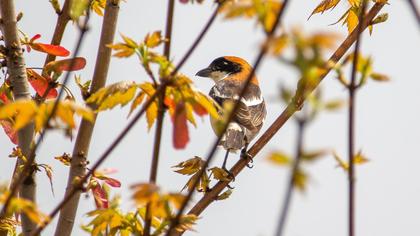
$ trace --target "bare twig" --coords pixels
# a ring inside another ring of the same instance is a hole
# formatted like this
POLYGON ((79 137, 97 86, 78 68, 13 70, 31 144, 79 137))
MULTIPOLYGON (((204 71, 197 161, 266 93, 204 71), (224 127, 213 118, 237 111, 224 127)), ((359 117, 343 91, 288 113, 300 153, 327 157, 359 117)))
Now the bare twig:
MULTIPOLYGON (((277 27, 280 23, 281 19, 289 1, 290 0, 284 0, 281 8, 277 14, 273 26, 267 34, 266 39, 260 51, 249 75, 248 76, 239 96, 239 97, 235 102, 234 106, 223 128, 221 133, 224 134, 226 131, 229 124, 232 120, 239 107, 241 99, 245 94, 252 79, 258 67, 262 61, 268 50, 268 45, 275 33, 277 27)), ((182 234, 183 233, 175 230, 175 229, 179 223, 182 215, 185 210, 188 203, 191 199, 195 191, 197 185, 199 184, 201 177, 207 169, 212 159, 221 140, 223 135, 220 134, 212 145, 209 153, 207 157, 205 162, 200 170, 197 175, 198 176, 194 181, 190 190, 184 200, 174 219, 172 220, 169 228, 166 234, 167 236, 172 235, 182 234)))
MULTIPOLYGON (((111 58, 112 49, 106 46, 113 43, 117 22, 119 10, 119 0, 107 0, 103 19, 101 36, 98 48, 97 57, 92 81, 92 85, 89 92, 92 94, 104 86, 106 82, 111 58)), ((73 151, 65 195, 66 196, 71 189, 76 179, 85 174, 86 170, 86 166, 89 147, 97 115, 95 115, 93 121, 82 120, 81 123, 73 151)), ((80 196, 80 192, 77 192, 69 201, 67 205, 61 209, 59 218, 55 232, 55 236, 67 236, 71 235, 75 217, 78 207, 80 196)))
MULTIPOLYGON (((48 125, 51 119, 54 115, 57 109, 59 101, 62 96, 64 92, 64 89, 61 89, 58 95, 51 111, 43 125, 44 129, 40 134, 34 146, 30 150, 27 156, 27 160, 24 165, 22 169, 14 182, 13 181, 14 185, 11 185, 10 189, 10 193, 5 202, 1 211, 0 218, 2 218, 6 212, 11 200, 15 195, 17 191, 23 182, 24 180, 26 183, 28 176, 32 175, 33 170, 32 170, 35 159, 35 154, 41 143, 44 139, 45 135, 49 129, 48 130, 48 125)), ((71 60, 70 67, 71 68, 74 66, 75 58, 78 54, 84 38, 84 36, 87 30, 87 23, 89 19, 89 13, 88 13, 83 24, 80 28, 80 33, 74 52, 73 60, 71 60)), ((70 76, 71 72, 70 71, 66 73, 63 82, 64 87, 67 83, 70 76)))
MULTIPOLYGON (((355 115, 355 102, 356 92, 359 87, 356 84, 356 79, 357 67, 359 59, 359 54, 362 36, 361 35, 363 31, 361 23, 356 28, 357 35, 353 57, 353 60, 350 83, 348 87, 349 96, 348 119, 348 161, 349 165, 348 178, 348 236, 355 236, 355 179, 354 156, 354 147, 355 131, 354 127, 355 115)), ((360 12, 358 17, 361 22, 363 22, 365 14, 365 9, 368 1, 362 0, 361 3, 360 12)))
MULTIPOLYGON (((158 103, 158 110, 156 127, 153 151, 152 161, 149 180, 150 183, 157 183, 157 178, 159 159, 160 149, 161 143, 163 122, 165 111, 165 107, 164 102, 166 90, 166 85, 162 85, 162 90, 163 92, 159 94, 158 103)), ((164 47, 164 55, 169 61, 170 53, 170 47, 172 40, 172 30, 173 22, 174 8, 175 0, 169 0, 168 3, 167 16, 166 27, 166 31, 165 35, 166 41, 164 47)), ((150 236, 150 233, 152 217, 150 210, 150 204, 148 204, 146 208, 145 220, 144 235, 146 236, 150 236)))
POLYGON ((306 126, 307 119, 297 119, 298 130, 297 134, 296 147, 295 156, 294 160, 288 181, 284 199, 283 200, 281 214, 276 233, 275 236, 279 236, 283 235, 284 230, 286 221, 291 203, 291 201, 295 184, 296 175, 298 172, 300 164, 303 151, 304 133, 306 126))
POLYGON ((410 5, 411 10, 412 10, 417 22, 419 29, 420 27, 420 14, 418 9, 414 0, 407 0, 409 5, 410 5))
MULTIPOLYGON (((297 110, 297 105, 298 107, 302 104, 297 104, 291 103, 286 108, 267 130, 256 142, 249 150, 248 154, 249 154, 254 158, 261 150, 297 110)), ((212 202, 216 200, 218 195, 223 191, 230 182, 231 181, 219 181, 210 191, 205 193, 203 197, 196 203, 188 213, 189 214, 200 215, 212 202)), ((320 83, 324 77, 328 74, 331 69, 343 56, 354 42, 355 42, 358 35, 356 31, 352 31, 330 58, 328 63, 325 66, 325 72, 321 77, 320 83)), ((362 29, 365 30, 372 20, 375 17, 385 4, 381 3, 376 3, 365 17, 364 21, 362 21, 362 29)), ((236 177, 246 166, 250 160, 240 159, 229 171, 236 177)), ((181 232, 173 235, 180 235, 183 233, 181 232)), ((312 88, 315 89, 317 85, 312 88)))
MULTIPOLYGON (((7 50, 6 56, 8 72, 9 73, 13 88, 12 92, 15 100, 22 99, 31 99, 31 96, 26 72, 25 63, 18 33, 14 2, 13 0, 1 0, 0 3, 1 21, 2 20, 0 28, 2 32, 7 50)), ((19 131, 18 134, 19 146, 24 156, 29 156, 30 152, 30 147, 34 134, 34 126, 32 122, 19 131)), ((21 179, 26 181, 20 190, 21 197, 35 202, 36 200, 35 181, 32 173, 21 179)), ((10 188, 14 190, 9 196, 0 214, 0 219, 7 217, 6 204, 10 204, 10 199, 15 196, 19 188, 15 187, 17 181, 21 175, 17 168, 15 168, 10 188)), ((25 235, 35 228, 35 224, 23 213, 22 220, 22 226, 23 234, 25 235)), ((16 163, 16 167, 21 165, 25 162, 19 158, 16 163)), ((4 235, 4 231, 0 230, 0 235, 4 235)))

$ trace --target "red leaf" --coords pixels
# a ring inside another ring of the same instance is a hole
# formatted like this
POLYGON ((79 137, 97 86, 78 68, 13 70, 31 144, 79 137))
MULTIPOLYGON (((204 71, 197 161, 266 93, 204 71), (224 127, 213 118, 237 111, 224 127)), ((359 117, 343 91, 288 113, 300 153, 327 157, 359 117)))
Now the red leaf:
POLYGON ((0 124, 1 124, 7 136, 8 136, 12 143, 16 144, 17 146, 18 142, 18 139, 17 132, 12 128, 13 126, 12 122, 11 122, 7 120, 0 120, 0 124))
POLYGON ((64 71, 73 71, 80 70, 84 68, 86 64, 86 62, 85 58, 81 57, 77 57, 73 58, 56 61, 51 62, 46 65, 46 70, 51 71, 61 72, 64 71), (72 66, 72 62, 73 60, 73 64, 72 66))
POLYGON ((38 51, 50 54, 50 55, 59 56, 65 57, 70 55, 70 52, 66 49, 63 47, 58 45, 54 45, 39 43, 29 43, 30 47, 35 50, 38 51))
POLYGON ((3 103, 4 104, 10 103, 9 102, 9 100, 5 92, 1 92, 0 95, 0 99, 3 103))
POLYGON ((207 110, 202 106, 198 103, 193 103, 193 105, 192 106, 195 113, 200 116, 203 116, 208 114, 207 110))
POLYGON ((94 197, 97 208, 108 208, 109 206, 109 202, 107 198, 107 194, 106 192, 99 183, 92 188, 92 192, 94 197))
POLYGON ((121 182, 118 180, 113 178, 107 177, 103 179, 105 183, 112 187, 119 187, 121 186, 121 182))
MULTIPOLYGON (((43 96, 47 89, 51 80, 52 79, 48 79, 38 74, 33 70, 29 69, 27 69, 28 78, 29 82, 39 96, 43 96)), ((46 97, 48 99, 52 98, 56 98, 58 95, 56 88, 51 88, 48 93, 46 97)))
POLYGON ((184 103, 178 103, 176 107, 174 117, 173 141, 173 146, 174 144, 175 149, 182 149, 186 147, 186 145, 189 141, 189 134, 188 130, 186 112, 184 103))
POLYGON ((40 38, 42 36, 39 34, 34 35, 30 40, 30 43, 32 43, 36 40, 40 38))

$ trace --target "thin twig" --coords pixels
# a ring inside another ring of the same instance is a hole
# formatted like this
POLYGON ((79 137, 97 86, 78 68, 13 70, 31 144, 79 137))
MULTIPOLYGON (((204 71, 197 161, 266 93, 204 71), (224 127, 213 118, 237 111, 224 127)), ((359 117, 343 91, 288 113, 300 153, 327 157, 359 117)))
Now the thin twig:
MULTIPOLYGON (((363 31, 361 23, 360 25, 359 23, 355 30, 358 36, 355 43, 355 47, 353 57, 353 61, 351 73, 351 78, 350 83, 348 87, 349 96, 348 117, 348 161, 349 165, 348 178, 348 236, 355 236, 355 179, 354 156, 354 149, 355 131, 354 127, 355 117, 355 102, 356 92, 359 87, 356 84, 356 77, 357 69, 359 58, 359 54, 362 36, 361 35, 363 31)), ((365 0, 361 1, 360 12, 358 17, 359 21, 363 22, 365 14, 365 10, 367 3, 365 0)))
MULTIPOLYGON (((164 102, 166 90, 166 85, 162 85, 162 90, 163 92, 159 94, 158 101, 158 110, 156 127, 151 167, 150 173, 149 182, 154 184, 157 182, 157 178, 159 159, 160 150, 162 134, 162 130, 165 111, 165 107, 164 102)), ((173 22, 174 8, 175 0, 169 0, 168 3, 167 16, 165 37, 166 39, 164 46, 164 55, 169 61, 170 53, 170 47, 172 40, 172 30, 173 22)), ((144 236, 150 236, 150 232, 152 219, 152 215, 150 209, 150 204, 147 204, 145 218, 144 236)))
MULTIPOLYGON (((114 39, 119 11, 119 0, 107 0, 104 13, 100 40, 98 48, 97 56, 92 82, 89 93, 93 94, 105 85, 108 75, 108 74, 112 51, 113 50, 106 45, 112 44, 114 39)), ((84 175, 86 171, 87 158, 90 144, 97 116, 96 114, 93 121, 82 120, 80 126, 76 139, 75 145, 74 145, 65 196, 67 195, 77 178, 84 175)), ((75 216, 77 211, 80 197, 80 193, 76 193, 73 198, 70 199, 68 204, 61 210, 55 233, 56 236, 70 236, 74 223, 75 216)), ((87 104, 92 108, 95 109, 91 104, 87 104)))
MULTIPOLYGON (((270 140, 290 118, 297 110, 296 108, 296 104, 291 103, 286 108, 267 130, 256 142, 249 150, 248 153, 251 157, 255 157, 270 140)), ((219 181, 210 191, 205 193, 203 197, 196 203, 188 213, 189 214, 200 215, 212 202, 216 200, 220 193, 226 188, 230 181, 219 181)), ((322 79, 319 82, 326 76, 334 65, 340 60, 350 47, 356 40, 358 33, 354 31, 347 37, 330 58, 328 63, 325 66, 325 73, 319 77, 322 79)), ((376 3, 369 12, 362 23, 362 29, 365 30, 368 25, 372 20, 375 17, 385 4, 383 3, 376 3)), ((236 163, 229 171, 236 177, 246 166, 251 161, 247 159, 239 159, 236 163)), ((184 232, 179 232, 173 235, 180 235, 184 232)), ((317 88, 317 85, 312 88, 317 88)), ((306 94, 309 95, 310 91, 306 94)))
MULTIPOLYGON (((22 183, 32 172, 31 168, 34 163, 35 159, 35 154, 41 143, 44 139, 44 137, 48 130, 48 125, 50 121, 54 115, 58 107, 58 103, 64 92, 64 89, 61 89, 58 95, 51 111, 43 125, 44 129, 40 134, 35 144, 31 149, 27 158, 27 160, 24 165, 13 186, 10 187, 10 193, 5 202, 1 211, 0 218, 2 218, 7 210, 11 200, 15 195, 17 191, 22 183)), ((87 23, 89 19, 89 13, 88 13, 83 24, 80 28, 80 34, 74 51, 74 55, 72 61, 71 59, 70 68, 72 68, 75 62, 74 58, 78 55, 80 49, 87 29, 87 23)), ((63 81, 63 85, 66 85, 70 77, 71 72, 70 71, 66 73, 63 81)))
POLYGON ((417 22, 419 29, 420 27, 420 14, 418 9, 414 0, 407 0, 409 5, 410 5, 411 10, 412 10, 417 22))
POLYGON ((163 92, 159 86, 156 91, 146 102, 138 113, 134 117, 129 123, 120 133, 117 137, 106 150, 98 159, 84 176, 80 178, 80 180, 76 182, 68 193, 53 210, 49 215, 50 220, 42 223, 35 231, 31 236, 37 236, 51 221, 56 215, 69 201, 76 193, 83 190, 83 186, 87 181, 89 177, 93 175, 93 174, 112 152, 120 143, 123 139, 142 116, 150 105, 153 103, 159 93, 163 92))
MULTIPOLYGON (((268 44, 271 40, 275 33, 278 25, 280 25, 281 19, 290 0, 284 0, 281 8, 277 14, 274 22, 272 27, 266 36, 266 39, 257 57, 250 73, 246 79, 246 81, 242 89, 238 99, 236 100, 233 108, 223 128, 221 134, 225 133, 230 122, 232 121, 235 114, 238 111, 241 100, 244 96, 247 91, 252 78, 254 77, 255 73, 267 52, 268 50, 268 44)), ((174 219, 172 220, 169 228, 166 234, 167 236, 171 235, 175 235, 178 233, 175 229, 179 223, 182 215, 185 210, 188 203, 191 199, 195 191, 197 185, 199 184, 201 177, 207 169, 210 163, 213 158, 217 148, 221 140, 223 135, 219 135, 216 139, 214 143, 212 144, 211 149, 202 167, 195 178, 191 188, 184 200, 174 219)))
POLYGON ((298 172, 300 164, 303 151, 304 134, 307 120, 305 119, 296 119, 298 127, 295 156, 294 160, 288 181, 286 189, 285 196, 283 199, 282 208, 280 218, 275 236, 279 236, 283 235, 284 230, 286 221, 291 203, 291 201, 295 184, 296 175, 298 172))

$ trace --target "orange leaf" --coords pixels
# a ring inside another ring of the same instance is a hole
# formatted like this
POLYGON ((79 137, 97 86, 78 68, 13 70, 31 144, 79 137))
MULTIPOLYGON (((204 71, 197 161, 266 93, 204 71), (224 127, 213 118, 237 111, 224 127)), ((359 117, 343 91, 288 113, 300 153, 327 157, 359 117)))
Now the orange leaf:
MULTIPOLYGON (((37 93, 39 96, 43 96, 47 89, 51 80, 50 78, 46 78, 40 75, 33 70, 31 69, 27 69, 28 80, 31 85, 37 93)), ((56 88, 51 88, 48 93, 46 97, 47 99, 56 98, 58 95, 56 88)))
POLYGON ((5 92, 0 92, 0 101, 4 102, 2 103, 5 104, 9 103, 9 100, 5 92))
POLYGON ((193 103, 193 105, 192 106, 195 113, 200 116, 203 116, 208 114, 207 110, 200 104, 198 103, 193 103))
POLYGON ((1 124, 6 134, 12 142, 13 143, 17 145, 18 143, 18 138, 17 133, 13 128, 13 123, 7 120, 0 120, 0 124, 1 124))
POLYGON ((187 123, 187 119, 185 105, 184 103, 178 103, 176 107, 174 117, 173 141, 173 146, 174 144, 175 149, 182 149, 186 147, 186 145, 189 141, 189 136, 187 123))
POLYGON ((70 55, 70 52, 66 49, 63 47, 58 45, 54 45, 39 43, 29 43, 30 47, 35 50, 38 51, 50 54, 50 55, 59 56, 65 57, 70 55))
POLYGON ((86 62, 85 58, 81 57, 77 57, 73 58, 56 61, 51 62, 46 65, 46 70, 49 71, 61 72, 64 71, 73 71, 80 70, 84 68, 86 64, 86 62))

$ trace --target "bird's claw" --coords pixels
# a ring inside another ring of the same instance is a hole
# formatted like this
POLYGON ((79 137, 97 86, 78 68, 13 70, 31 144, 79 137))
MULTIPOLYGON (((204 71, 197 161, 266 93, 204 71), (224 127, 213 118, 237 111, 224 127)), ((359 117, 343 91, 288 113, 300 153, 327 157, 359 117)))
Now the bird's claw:
POLYGON ((251 169, 251 168, 255 167, 253 165, 253 159, 251 155, 247 152, 241 152, 241 158, 245 159, 249 161, 250 162, 246 164, 247 167, 251 169))

